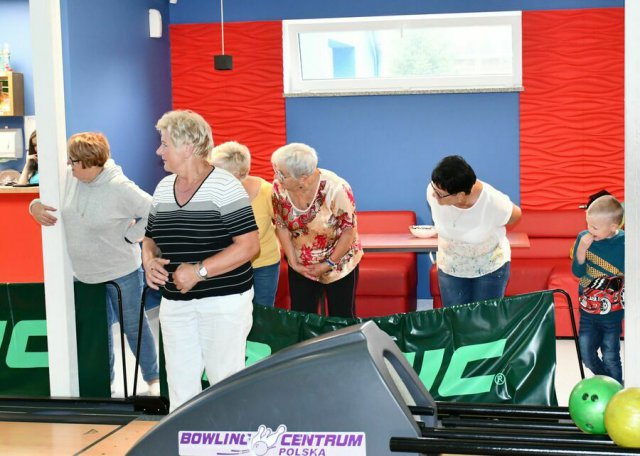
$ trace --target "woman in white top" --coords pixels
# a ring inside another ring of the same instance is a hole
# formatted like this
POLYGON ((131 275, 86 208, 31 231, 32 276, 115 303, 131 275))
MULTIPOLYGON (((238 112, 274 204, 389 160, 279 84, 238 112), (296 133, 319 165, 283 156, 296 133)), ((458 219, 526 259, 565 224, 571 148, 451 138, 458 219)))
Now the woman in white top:
POLYGON ((431 208, 432 216, 438 235, 438 248, 437 257, 438 277, 442 300, 445 307, 503 297, 510 272, 510 248, 506 233, 506 226, 514 223, 521 217, 521 209, 510 201, 508 196, 495 189, 490 185, 477 179, 472 167, 460 156, 449 156, 442 159, 433 170, 430 183, 427 188, 427 200, 431 208))

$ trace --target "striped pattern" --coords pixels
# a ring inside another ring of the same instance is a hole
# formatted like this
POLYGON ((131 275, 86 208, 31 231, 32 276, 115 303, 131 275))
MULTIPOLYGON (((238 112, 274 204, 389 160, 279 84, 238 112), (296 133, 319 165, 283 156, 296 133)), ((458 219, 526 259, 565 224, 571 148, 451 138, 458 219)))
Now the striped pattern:
POLYGON ((521 203, 523 209, 541 209, 545 210, 572 209, 586 202, 590 195, 604 188, 621 200, 624 196, 624 8, 619 8, 541 11, 523 11, 523 78, 524 92, 520 95, 521 203))
POLYGON ((599 277, 620 276, 625 273, 612 264, 588 250, 586 254, 587 265, 586 270, 586 275, 580 278, 580 284, 585 288, 595 278, 599 277))
MULTIPOLYGON (((196 263, 214 255, 232 244, 232 237, 248 233, 257 229, 248 196, 239 182, 230 173, 216 168, 205 180, 189 202, 182 206, 178 205, 174 195, 175 175, 165 177, 159 184, 154 194, 152 206, 147 227, 146 236, 153 239, 162 252, 162 257, 170 260, 170 264, 165 268, 172 274, 181 263, 196 263)), ((250 262, 246 262, 233 270, 198 283, 192 290, 184 294, 178 292, 171 278, 163 290, 163 297, 175 300, 184 300, 241 293, 250 289, 253 284, 253 276, 250 262)))

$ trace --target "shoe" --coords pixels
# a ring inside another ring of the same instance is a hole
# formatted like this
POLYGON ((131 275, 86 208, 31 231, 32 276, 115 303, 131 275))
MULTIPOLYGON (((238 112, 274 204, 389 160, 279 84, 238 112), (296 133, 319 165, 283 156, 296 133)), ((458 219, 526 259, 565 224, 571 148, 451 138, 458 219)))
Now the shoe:
POLYGON ((160 382, 157 381, 149 384, 149 388, 148 395, 151 396, 160 396, 160 382))

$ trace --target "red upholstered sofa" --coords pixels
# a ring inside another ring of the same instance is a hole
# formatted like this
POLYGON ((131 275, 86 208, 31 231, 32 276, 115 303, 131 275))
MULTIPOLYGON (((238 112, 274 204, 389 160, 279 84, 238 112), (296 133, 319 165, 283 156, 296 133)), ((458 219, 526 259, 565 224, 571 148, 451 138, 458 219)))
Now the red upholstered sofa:
MULTIPOLYGON (((361 318, 388 315, 416 310, 417 270, 416 256, 412 253, 374 253, 366 252, 361 260, 356 299, 356 316, 361 318)), ((358 219, 358 232, 363 233, 408 232, 408 226, 416 223, 416 214, 412 211, 362 211, 357 213, 358 219)), ((282 259, 278 290, 276 296, 276 306, 281 308, 290 309, 290 302, 287 277, 288 271, 286 260, 282 259)))
MULTIPOLYGON (((571 271, 570 251, 578 233, 586 228, 584 209, 550 211, 534 210, 523 210, 523 214, 518 223, 508 229, 512 231, 528 233, 530 248, 512 248, 511 274, 505 294, 509 296, 550 289, 562 289, 570 295, 576 319, 578 325, 578 281, 571 271)), ((564 295, 556 294, 555 302, 556 336, 561 337, 568 337, 572 336, 568 304, 564 295)), ((432 266, 430 273, 430 288, 435 307, 441 307, 440 292, 438 284, 436 267, 432 266)))

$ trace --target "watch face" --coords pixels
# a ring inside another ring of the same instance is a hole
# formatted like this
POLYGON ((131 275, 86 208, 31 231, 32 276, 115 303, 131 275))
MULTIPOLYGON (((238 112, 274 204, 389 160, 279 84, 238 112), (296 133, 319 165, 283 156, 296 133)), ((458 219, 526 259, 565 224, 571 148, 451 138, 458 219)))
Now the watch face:
POLYGON ((207 271, 206 267, 202 266, 201 266, 198 271, 199 275, 203 278, 206 278, 208 274, 207 271))

